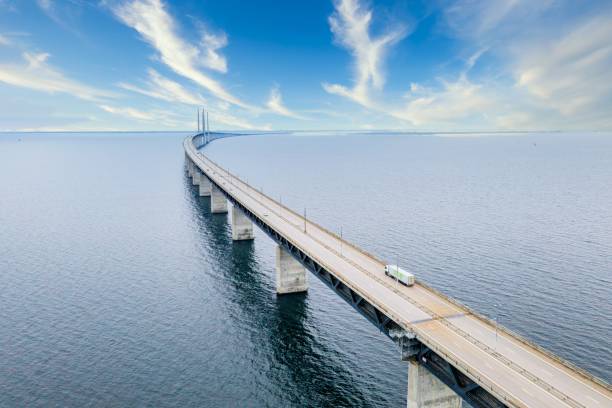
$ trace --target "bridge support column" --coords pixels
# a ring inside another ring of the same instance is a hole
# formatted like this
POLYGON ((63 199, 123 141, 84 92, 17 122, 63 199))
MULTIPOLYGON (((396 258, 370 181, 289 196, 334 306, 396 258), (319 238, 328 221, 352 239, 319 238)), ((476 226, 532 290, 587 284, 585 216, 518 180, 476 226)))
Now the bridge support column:
POLYGON ((232 208, 232 220, 231 224, 232 230, 232 237, 234 241, 241 240, 250 240, 254 238, 253 229, 253 224, 251 220, 245 215, 243 211, 238 208, 234 205, 232 208))
POLYGON ((427 408, 431 407, 442 408, 461 408, 462 404, 462 398, 432 374, 414 358, 408 359, 408 385, 407 408, 427 408))
POLYGON ((202 172, 199 177, 199 196, 210 196, 211 194, 212 183, 211 182, 202 172))
POLYGON ((212 185, 211 192, 211 213, 215 214, 218 213, 228 213, 227 201, 225 197, 220 189, 214 185, 212 185))
POLYGON ((306 268, 300 263, 288 252, 280 246, 277 246, 276 251, 276 284, 277 294, 284 294, 307 291, 308 287, 308 278, 306 268))
POLYGON ((200 169, 196 166, 194 166, 194 168, 192 180, 192 185, 199 185, 200 181, 200 177, 201 173, 200 169))
POLYGON ((190 177, 192 176, 193 170, 193 164, 190 158, 188 156, 187 159, 187 164, 186 162, 187 168, 187 172, 190 177))

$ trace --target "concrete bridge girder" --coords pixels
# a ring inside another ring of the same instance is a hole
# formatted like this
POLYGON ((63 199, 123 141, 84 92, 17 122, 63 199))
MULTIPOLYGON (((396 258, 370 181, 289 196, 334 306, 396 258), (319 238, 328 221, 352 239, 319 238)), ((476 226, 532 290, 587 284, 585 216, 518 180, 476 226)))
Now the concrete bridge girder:
POLYGON ((414 333, 406 332, 395 322, 346 285, 331 273, 285 239, 254 214, 233 199, 231 195, 210 181, 207 177, 193 161, 189 160, 189 166, 198 182, 201 190, 203 182, 210 183, 211 213, 228 213, 228 200, 232 205, 232 240, 253 239, 253 228, 254 223, 277 243, 276 252, 276 278, 277 294, 285 294, 308 291, 308 269, 342 297, 358 311, 400 346, 402 360, 408 362, 408 387, 407 404, 408 408, 426 408, 430 407, 457 408, 462 406, 463 399, 476 408, 501 408, 506 406, 449 364, 439 364, 442 359, 417 340, 414 333))

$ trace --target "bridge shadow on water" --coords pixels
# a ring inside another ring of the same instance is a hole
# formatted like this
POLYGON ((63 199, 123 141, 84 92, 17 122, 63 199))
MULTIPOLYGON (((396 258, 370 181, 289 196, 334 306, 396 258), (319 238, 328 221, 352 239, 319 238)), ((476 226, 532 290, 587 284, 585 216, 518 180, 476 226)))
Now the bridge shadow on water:
POLYGON ((377 405, 377 401, 369 401, 358 387, 352 374, 331 342, 320 341, 315 320, 309 307, 307 293, 276 296, 273 276, 270 280, 272 266, 260 264, 255 251, 255 241, 232 242, 229 215, 210 213, 210 197, 199 197, 197 186, 192 186, 189 177, 185 175, 185 186, 191 193, 191 202, 197 224, 197 232, 202 237, 201 248, 219 269, 219 273, 228 287, 230 294, 228 301, 238 306, 237 310, 229 308, 228 324, 240 326, 241 334, 249 337, 253 355, 246 364, 257 365, 252 369, 265 378, 260 389, 253 390, 255 401, 263 401, 264 405, 301 406, 368 406, 377 405))

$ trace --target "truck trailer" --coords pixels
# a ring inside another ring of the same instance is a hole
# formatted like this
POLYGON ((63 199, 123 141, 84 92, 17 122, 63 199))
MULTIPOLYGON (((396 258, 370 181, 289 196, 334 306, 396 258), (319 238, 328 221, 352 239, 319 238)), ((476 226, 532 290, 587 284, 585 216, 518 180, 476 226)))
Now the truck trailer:
POLYGON ((385 274, 390 277, 398 281, 406 286, 412 286, 415 282, 415 277, 413 274, 406 271, 396 265, 385 265, 385 274))

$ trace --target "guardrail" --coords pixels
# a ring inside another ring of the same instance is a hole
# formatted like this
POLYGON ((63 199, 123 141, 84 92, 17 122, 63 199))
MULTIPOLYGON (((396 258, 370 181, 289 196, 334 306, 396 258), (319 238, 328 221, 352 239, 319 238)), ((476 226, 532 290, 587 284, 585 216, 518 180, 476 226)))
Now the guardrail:
MULTIPOLYGON (((316 223, 304 217, 261 191, 254 188, 208 158, 198 153, 198 149, 204 146, 211 141, 222 137, 241 136, 228 134, 208 138, 206 143, 197 146, 193 143, 200 134, 189 138, 188 149, 193 152, 195 159, 210 168, 220 170, 218 174, 231 185, 239 189, 292 226, 300 229, 303 224, 316 228, 345 245, 378 263, 384 265, 383 261, 316 223), (293 223, 283 215, 281 211, 285 211, 301 221, 298 225, 293 223), (265 203, 265 200, 274 203, 274 208, 265 203)), ((380 277, 372 273, 346 257, 335 248, 331 247, 310 234, 312 239, 391 291, 414 305, 448 328, 496 359, 573 407, 579 408, 583 405, 499 353, 458 327, 442 316, 398 290, 380 277)), ((493 394, 507 402, 520 405, 516 398, 494 387, 494 384, 454 357, 449 355, 446 351, 429 336, 410 323, 405 321, 396 314, 389 310, 378 301, 372 301, 364 289, 352 287, 347 278, 343 276, 342 283, 364 296, 372 304, 405 328, 414 331, 419 336, 421 341, 437 353, 451 361, 467 375, 493 394)), ((495 323, 490 319, 477 313, 471 309, 422 282, 418 279, 417 284, 470 315, 495 328, 509 337, 537 351, 555 362, 609 390, 612 389, 605 381, 579 368, 506 328, 495 323)), ((319 259, 294 242, 288 237, 284 237, 328 270, 333 271, 324 260, 319 259)), ((226 190, 226 194, 232 194, 226 190)))

